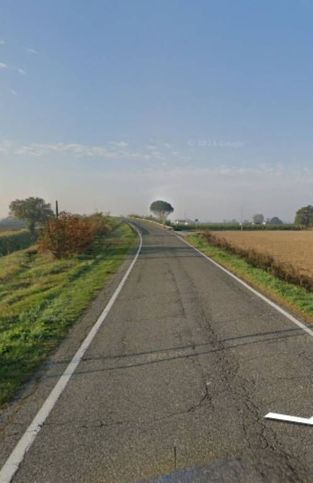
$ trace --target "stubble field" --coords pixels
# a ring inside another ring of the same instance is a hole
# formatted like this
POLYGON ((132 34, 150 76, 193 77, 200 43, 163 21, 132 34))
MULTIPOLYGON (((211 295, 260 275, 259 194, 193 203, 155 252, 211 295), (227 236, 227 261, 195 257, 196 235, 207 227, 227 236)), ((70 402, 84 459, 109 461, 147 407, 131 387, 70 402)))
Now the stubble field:
POLYGON ((274 257, 275 261, 283 265, 291 265, 299 272, 303 275, 313 278, 313 231, 293 231, 259 232, 238 232, 230 231, 221 233, 214 232, 214 236, 219 240, 224 240, 235 248, 241 249, 247 251, 252 250, 260 254, 274 257))
POLYGON ((206 232, 202 236, 210 243, 226 249, 247 259, 252 265, 264 268, 280 278, 297 284, 313 291, 313 231, 302 231, 244 232, 225 231, 227 232, 206 232))

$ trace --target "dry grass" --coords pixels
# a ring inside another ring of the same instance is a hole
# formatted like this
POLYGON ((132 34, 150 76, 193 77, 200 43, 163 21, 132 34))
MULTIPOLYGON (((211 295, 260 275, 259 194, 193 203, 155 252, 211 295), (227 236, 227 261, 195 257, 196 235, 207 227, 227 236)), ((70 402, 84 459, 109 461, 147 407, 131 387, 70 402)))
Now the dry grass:
MULTIPOLYGON (((286 280, 287 273, 282 273, 282 269, 278 262, 268 255, 264 255, 260 256, 257 252, 249 251, 237 253, 227 247, 219 245, 220 241, 214 238, 215 242, 213 242, 201 233, 194 232, 187 237, 188 241, 205 254, 235 274, 262 293, 282 306, 286 306, 290 311, 299 316, 308 322, 313 323, 313 291, 308 291, 306 286, 302 286, 298 283, 291 283, 286 280), (278 265, 281 275, 279 278, 272 270, 272 266, 261 266, 264 262, 278 265)), ((224 239, 223 243, 227 243, 224 239)))
POLYGON ((205 233, 205 237, 209 242, 226 249, 244 257, 251 263, 256 266, 267 269, 280 278, 300 285, 310 290, 313 290, 313 231, 297 231, 253 232, 215 232, 205 233))
POLYGON ((275 260, 283 264, 290 264, 303 274, 313 277, 313 231, 286 231, 282 232, 234 232, 214 233, 219 239, 223 238, 235 246, 247 250, 254 250, 259 253, 272 256, 275 260))

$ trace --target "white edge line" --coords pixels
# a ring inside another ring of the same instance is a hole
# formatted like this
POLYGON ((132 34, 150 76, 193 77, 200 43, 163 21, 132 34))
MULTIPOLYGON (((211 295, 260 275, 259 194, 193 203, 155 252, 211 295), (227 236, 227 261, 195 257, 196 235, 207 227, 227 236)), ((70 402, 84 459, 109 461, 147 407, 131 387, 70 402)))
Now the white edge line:
POLYGON ((290 416, 282 414, 276 413, 271 413, 271 412, 264 416, 267 419, 269 419, 281 421, 308 425, 313 425, 313 418, 305 418, 293 416, 290 416))
POLYGON ((303 323, 297 319, 292 315, 274 302, 256 290, 247 283, 215 261, 188 242, 182 237, 176 234, 177 237, 186 244, 191 247, 202 256, 231 277, 255 295, 261 299, 287 318, 304 331, 311 336, 313 336, 313 331, 303 323))
MULTIPOLYGON (((175 233, 176 236, 187 245, 194 249, 198 253, 231 277, 247 289, 260 298, 303 330, 310 335, 313 336, 313 331, 301 322, 288 312, 272 301, 245 282, 211 258, 205 254, 188 242, 182 237, 175 233)), ((309 418, 305 418, 293 416, 270 412, 264 416, 267 420, 268 419, 283 421, 301 424, 309 425, 313 425, 313 417, 309 418)))
MULTIPOLYGON (((208 256, 195 247, 183 238, 175 233, 176 236, 187 245, 191 247, 202 256, 207 259, 207 260, 227 274, 251 292, 269 305, 311 336, 313 336, 313 331, 303 323, 297 319, 287 311, 272 301, 245 282, 228 270, 208 256)), ((290 416, 280 414, 276 413, 269 413, 263 417, 267 419, 273 419, 301 424, 313 425, 313 417, 309 419, 290 416)))
POLYGON ((139 256, 142 246, 142 237, 140 232, 136 226, 131 224, 139 236, 139 246, 132 262, 124 276, 103 311, 75 354, 56 384, 17 444, 4 464, 0 472, 0 483, 9 483, 11 481, 43 425, 69 381, 84 355, 110 311, 127 280, 139 256))

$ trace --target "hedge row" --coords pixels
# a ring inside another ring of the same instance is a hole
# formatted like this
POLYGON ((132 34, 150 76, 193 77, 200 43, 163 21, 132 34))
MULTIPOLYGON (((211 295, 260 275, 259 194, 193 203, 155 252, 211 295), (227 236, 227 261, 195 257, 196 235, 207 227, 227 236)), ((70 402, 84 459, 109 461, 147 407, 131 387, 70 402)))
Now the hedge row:
POLYGON ((28 231, 24 230, 22 231, 14 232, 10 232, 2 234, 0 232, 0 256, 7 255, 17 250, 25 249, 30 246, 33 242, 31 235, 28 231))
MULTIPOLYGON (((192 224, 186 225, 182 224, 176 225, 172 225, 176 231, 189 231, 198 230, 221 231, 237 231, 241 230, 241 226, 239 224, 215 223, 217 224, 211 223, 213 224, 192 224)), ((243 226, 243 231, 263 231, 284 230, 288 231, 293 230, 301 230, 305 228, 298 226, 292 224, 287 224, 273 225, 269 224, 263 225, 252 225, 248 224, 243 226)))

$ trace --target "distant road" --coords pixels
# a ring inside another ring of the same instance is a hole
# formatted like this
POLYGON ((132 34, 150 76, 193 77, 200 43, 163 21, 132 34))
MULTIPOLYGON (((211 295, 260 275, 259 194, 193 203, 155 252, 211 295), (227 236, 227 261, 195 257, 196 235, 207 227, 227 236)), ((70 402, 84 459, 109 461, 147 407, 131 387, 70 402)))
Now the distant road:
MULTIPOLYGON (((271 411, 306 417, 313 416, 313 338, 183 242, 172 232, 166 231, 151 223, 136 221, 142 234, 143 246, 138 259, 114 305, 25 457, 13 481, 20 482, 126 482, 151 480, 162 481, 164 476, 173 473, 163 481, 269 482, 313 481, 313 427, 265 420, 264 415, 271 411)), ((4 463, 17 442, 66 367, 69 353, 73 353, 91 328, 92 311, 89 325, 65 342, 49 367, 27 397, 14 406, 14 411, 5 416, 0 439, 0 464, 4 463)), ((101 296, 103 305, 109 298, 109 293, 101 296)))

